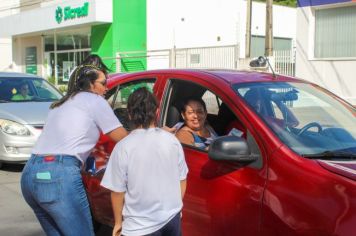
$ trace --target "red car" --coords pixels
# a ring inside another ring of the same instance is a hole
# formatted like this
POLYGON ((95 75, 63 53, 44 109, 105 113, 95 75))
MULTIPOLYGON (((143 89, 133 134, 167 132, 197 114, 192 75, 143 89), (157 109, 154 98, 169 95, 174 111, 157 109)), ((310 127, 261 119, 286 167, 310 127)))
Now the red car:
MULTIPOLYGON (((158 70, 135 73, 112 75, 109 81, 109 90, 106 96, 115 113, 126 128, 130 129, 126 108, 128 94, 138 87, 145 86, 151 89, 160 101, 159 112, 157 119, 160 126, 172 126, 181 120, 180 105, 184 98, 193 96, 200 97, 207 103, 208 122, 220 136, 210 146, 209 151, 199 149, 193 146, 183 145, 186 160, 189 169, 186 194, 184 200, 182 224, 184 236, 206 235, 356 235, 356 111, 354 107, 330 92, 314 84, 294 78, 266 73, 258 72, 218 70, 158 70)), ((83 177, 92 211, 95 221, 108 225, 114 225, 109 191, 99 186, 106 163, 115 144, 103 135, 88 161, 83 177)))

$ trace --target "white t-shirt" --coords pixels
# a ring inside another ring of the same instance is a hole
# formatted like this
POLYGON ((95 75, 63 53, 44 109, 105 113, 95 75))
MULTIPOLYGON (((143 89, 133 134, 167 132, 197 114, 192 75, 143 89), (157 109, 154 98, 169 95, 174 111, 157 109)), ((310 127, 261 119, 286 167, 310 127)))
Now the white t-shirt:
POLYGON ((183 152, 182 146, 173 134, 158 128, 151 128, 147 129, 136 129, 116 145, 109 160, 108 165, 101 183, 102 186, 116 192, 125 192, 125 201, 123 211, 124 222, 123 220, 122 234, 127 236, 136 235, 145 235, 157 231, 172 219, 176 215, 181 211, 182 203, 180 185, 180 181, 186 179, 188 171, 183 152))
POLYGON ((76 156, 78 158, 84 163, 93 148, 98 140, 101 131, 105 134, 113 130, 122 125, 107 102, 104 98, 96 94, 88 92, 80 92, 58 107, 50 110, 43 130, 39 138, 32 151, 33 154, 64 154, 76 156))

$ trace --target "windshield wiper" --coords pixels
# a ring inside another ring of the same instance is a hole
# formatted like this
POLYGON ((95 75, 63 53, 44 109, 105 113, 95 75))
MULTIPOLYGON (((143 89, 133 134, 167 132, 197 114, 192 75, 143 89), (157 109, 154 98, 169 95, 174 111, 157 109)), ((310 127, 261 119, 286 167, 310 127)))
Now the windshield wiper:
POLYGON ((302 156, 307 158, 314 159, 327 159, 338 158, 342 158, 346 159, 355 160, 356 158, 356 154, 354 153, 347 152, 343 151, 324 151, 324 152, 313 154, 303 154, 302 156))

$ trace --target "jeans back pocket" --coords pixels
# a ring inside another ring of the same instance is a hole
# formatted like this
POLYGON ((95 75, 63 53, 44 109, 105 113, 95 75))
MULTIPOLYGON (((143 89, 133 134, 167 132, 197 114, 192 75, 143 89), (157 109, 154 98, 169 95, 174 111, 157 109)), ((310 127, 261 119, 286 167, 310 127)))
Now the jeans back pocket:
POLYGON ((60 196, 60 181, 58 180, 50 180, 36 179, 34 182, 34 195, 38 202, 41 203, 54 203, 59 200, 60 196))

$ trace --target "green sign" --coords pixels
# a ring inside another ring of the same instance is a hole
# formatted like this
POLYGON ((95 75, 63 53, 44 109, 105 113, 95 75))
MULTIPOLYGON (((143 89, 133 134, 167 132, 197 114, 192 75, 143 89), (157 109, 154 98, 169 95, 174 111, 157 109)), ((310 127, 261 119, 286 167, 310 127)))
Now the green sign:
POLYGON ((26 73, 33 74, 37 75, 37 48, 35 47, 27 47, 25 51, 25 63, 26 73))
POLYGON ((58 24, 59 24, 63 21, 70 20, 82 17, 84 17, 88 16, 89 8, 89 2, 85 2, 83 6, 81 7, 71 8, 73 7, 68 6, 64 7, 64 11, 62 8, 63 7, 58 6, 55 13, 55 17, 58 24))

